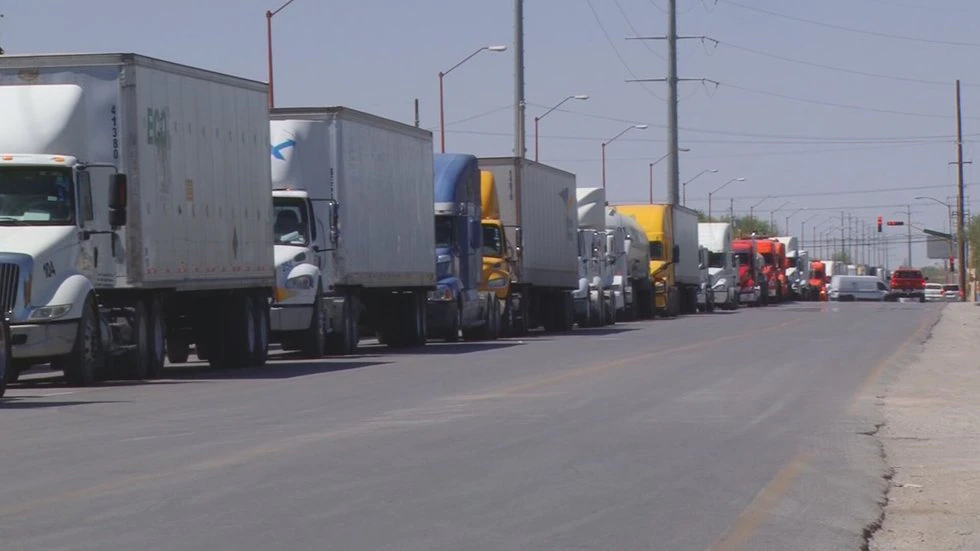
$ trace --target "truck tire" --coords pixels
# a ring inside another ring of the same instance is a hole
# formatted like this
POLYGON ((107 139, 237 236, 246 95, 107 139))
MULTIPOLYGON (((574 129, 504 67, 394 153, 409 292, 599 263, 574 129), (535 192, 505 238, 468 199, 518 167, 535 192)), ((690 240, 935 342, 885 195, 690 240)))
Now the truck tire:
POLYGON ((344 298, 342 309, 340 328, 329 335, 327 341, 327 353, 331 355, 350 355, 355 353, 359 338, 357 332, 358 327, 357 318, 355 314, 357 310, 356 305, 356 297, 351 294, 346 294, 344 298))
POLYGON ((489 324, 488 337, 489 340, 496 340, 500 338, 501 334, 501 325, 500 302, 498 297, 493 293, 490 298, 490 303, 488 320, 489 324))
POLYGON ((135 303, 132 325, 135 347, 117 360, 124 362, 118 371, 126 379, 141 381, 148 378, 150 366, 151 340, 149 324, 149 309, 145 300, 140 299, 135 303))
POLYGON ((760 284, 760 295, 758 303, 763 306, 769 306, 768 281, 764 280, 760 284))
POLYGON ((96 382, 101 358, 101 347, 99 321, 93 296, 89 295, 85 300, 73 348, 69 354, 57 359, 53 362, 55 369, 61 369, 68 383, 75 386, 88 386, 96 382))
POLYGON ((253 305, 253 309, 255 322, 256 342, 256 346, 253 354, 252 365, 259 366, 265 365, 268 361, 269 353, 270 317, 269 308, 269 304, 265 297, 261 295, 256 295, 251 298, 253 305))
POLYGON ((166 351, 168 361, 173 364, 186 363, 189 357, 189 344, 185 338, 176 336, 171 336, 166 339, 166 351))
POLYGON ((4 396, 7 384, 10 379, 12 373, 18 372, 13 365, 11 357, 10 344, 9 322, 4 319, 0 321, 0 399, 4 396))
POLYGON ((326 318, 326 314, 322 300, 322 288, 320 283, 318 283, 309 327, 303 332, 302 341, 302 352, 305 357, 315 359, 320 358, 324 355, 326 346, 326 328, 328 323, 326 318))
POLYGON ((165 313, 161 297, 153 297, 148 300, 149 328, 148 326, 149 337, 148 378, 158 378, 162 376, 164 368, 166 355, 166 334, 167 334, 165 313))
POLYGON ((457 302, 452 309, 452 312, 445 336, 445 341, 450 343, 459 341, 461 328, 461 307, 457 302))

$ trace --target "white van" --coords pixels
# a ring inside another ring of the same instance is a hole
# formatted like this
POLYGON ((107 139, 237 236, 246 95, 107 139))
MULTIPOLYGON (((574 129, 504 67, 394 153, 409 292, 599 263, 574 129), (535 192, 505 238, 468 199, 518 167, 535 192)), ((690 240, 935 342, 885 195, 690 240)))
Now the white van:
POLYGON ((833 275, 831 280, 828 292, 829 301, 884 301, 889 291, 888 286, 876 276, 838 275, 833 275))

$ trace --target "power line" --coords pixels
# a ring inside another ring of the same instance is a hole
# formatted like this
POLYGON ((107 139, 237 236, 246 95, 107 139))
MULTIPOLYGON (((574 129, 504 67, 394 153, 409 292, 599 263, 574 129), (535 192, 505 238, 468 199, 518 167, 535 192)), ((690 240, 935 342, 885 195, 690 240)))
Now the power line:
MULTIPOLYGON (((616 7, 623 17, 634 36, 641 34, 631 22, 628 16, 622 6, 619 0, 614 0, 616 7)), ((666 57, 660 54, 645 41, 641 41, 647 50, 655 56, 664 61, 666 61, 666 57)), ((654 4, 655 6, 666 14, 667 12, 654 4)))
MULTIPOLYGON (((629 75, 634 79, 640 79, 631 68, 615 44, 602 22, 591 0, 585 0, 597 24, 609 45, 629 75)), ((651 95, 664 102, 665 100, 652 91, 649 87, 643 84, 643 88, 651 95)))
MULTIPOLYGON (((688 158, 711 159, 749 157, 761 157, 803 155, 830 153, 848 153, 856 151, 892 149, 898 148, 917 147, 932 145, 945 145, 940 142, 924 142, 920 143, 895 144, 876 146, 817 149, 786 151, 766 151, 712 155, 689 155, 688 158)), ((581 158, 549 159, 550 162, 575 163, 601 162, 601 158, 581 158)), ((605 162, 637 162, 648 161, 650 157, 619 157, 611 158, 607 157, 605 162)))
POLYGON ((734 6, 744 9, 757 12, 776 17, 822 27, 848 32, 883 38, 921 43, 969 47, 980 47, 980 43, 940 40, 906 36, 859 29, 822 22, 788 15, 742 4, 731 0, 716 0, 716 2, 721 1, 734 6))

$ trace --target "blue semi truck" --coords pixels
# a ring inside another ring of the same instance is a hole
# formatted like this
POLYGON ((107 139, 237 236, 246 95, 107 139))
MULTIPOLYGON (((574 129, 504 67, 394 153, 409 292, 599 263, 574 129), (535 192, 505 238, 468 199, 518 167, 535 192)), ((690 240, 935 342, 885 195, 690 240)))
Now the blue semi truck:
POLYGON ((501 304, 495 293, 480 291, 483 274, 482 238, 481 177, 477 157, 465 154, 435 154, 434 159, 435 247, 437 289, 429 293, 426 311, 427 330, 429 337, 455 342, 461 336, 466 340, 495 339, 500 335, 500 316, 501 304))

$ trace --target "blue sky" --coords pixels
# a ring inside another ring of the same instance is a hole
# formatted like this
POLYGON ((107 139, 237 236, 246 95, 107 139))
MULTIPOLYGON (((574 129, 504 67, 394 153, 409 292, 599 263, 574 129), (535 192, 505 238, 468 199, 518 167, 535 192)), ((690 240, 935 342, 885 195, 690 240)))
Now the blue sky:
MULTIPOLYGON (((954 197, 954 79, 963 79, 965 158, 973 160, 980 119, 980 77, 975 76, 980 37, 975 34, 980 5, 966 0, 825 0, 807 3, 759 0, 679 0, 679 34, 719 39, 719 46, 699 40, 683 41, 679 51, 680 77, 713 79, 721 85, 697 82, 682 83, 680 111, 682 158, 682 181, 709 167, 720 173, 704 175, 688 186, 688 206, 705 209, 707 192, 734 177, 746 177, 715 195, 714 209, 727 208, 730 197, 741 212, 767 195, 787 195, 761 203, 756 213, 795 201, 775 218, 781 224, 790 207, 810 209, 793 216, 790 228, 798 234, 800 221, 815 215, 810 224, 820 224, 846 207, 870 224, 878 213, 893 219, 911 201, 915 225, 944 228, 945 208, 912 199, 920 193, 944 200, 954 197), (840 30, 832 25, 921 40, 914 41, 840 30), (873 191, 928 185, 921 191, 873 191)), ((437 75, 482 45, 507 44, 507 53, 482 53, 446 77, 447 149, 483 155, 510 155, 513 147, 513 3, 509 0, 297 0, 273 19, 277 105, 345 105, 411 123, 414 98, 420 99, 422 126, 438 131, 437 75)), ((607 181, 610 201, 646 200, 649 164, 665 153, 666 94, 662 84, 626 84, 627 77, 664 77, 664 43, 624 40, 632 34, 664 34, 666 0, 526 0, 525 16, 529 154, 533 155, 532 117, 570 94, 589 94, 590 100, 570 102, 541 122, 541 160, 577 174, 579 186, 599 185, 601 142, 619 133, 631 120, 651 128, 631 131, 608 146, 607 181)), ((82 10, 76 0, 0 0, 0 44, 10 53, 131 51, 265 81, 265 10, 278 8, 280 1, 226 0, 149 2, 87 0, 82 10)), ((666 162, 655 167, 655 196, 663 200, 666 162)), ((904 240, 891 248, 892 265, 904 256, 904 240)), ((924 263, 924 245, 916 244, 914 261, 924 263)), ((966 182, 977 179, 970 164, 966 182)))

